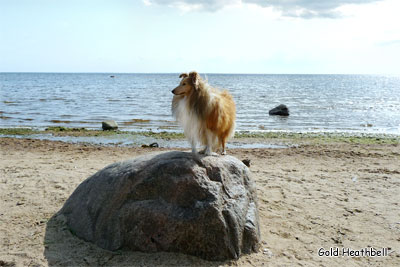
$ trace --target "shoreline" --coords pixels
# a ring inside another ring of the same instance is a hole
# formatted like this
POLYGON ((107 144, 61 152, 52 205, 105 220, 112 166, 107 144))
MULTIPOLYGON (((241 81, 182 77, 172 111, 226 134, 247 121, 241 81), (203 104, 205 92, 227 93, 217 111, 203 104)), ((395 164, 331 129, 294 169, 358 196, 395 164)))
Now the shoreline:
MULTIPOLYGON (((95 142, 96 138, 102 140, 106 140, 106 145, 125 145, 138 146, 159 141, 182 141, 186 140, 183 132, 171 132, 133 131, 115 130, 111 131, 95 130, 83 128, 51 127, 44 129, 13 127, 15 128, 0 128, 0 138, 25 138, 54 141, 63 141, 61 137, 68 143, 92 143, 98 145, 104 144, 101 142, 95 142), (131 144, 125 141, 130 140, 131 144), (131 140, 137 140, 136 143, 131 140)), ((400 135, 386 134, 357 133, 335 132, 307 132, 303 133, 295 132, 271 131, 256 132, 244 131, 236 131, 235 136, 228 143, 236 143, 240 144, 257 143, 263 144, 267 143, 276 144, 296 144, 309 143, 313 144, 334 143, 367 144, 400 144, 400 135)), ((179 148, 183 145, 177 145, 179 148)))

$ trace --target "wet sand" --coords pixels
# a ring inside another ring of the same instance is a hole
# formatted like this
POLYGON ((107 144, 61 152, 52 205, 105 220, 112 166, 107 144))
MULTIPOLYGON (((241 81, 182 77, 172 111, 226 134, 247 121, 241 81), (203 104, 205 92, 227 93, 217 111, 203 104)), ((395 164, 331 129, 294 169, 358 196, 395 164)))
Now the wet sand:
POLYGON ((171 266, 291 266, 295 265, 312 266, 397 266, 400 262, 400 144, 351 144, 336 142, 321 144, 310 144, 304 143, 289 148, 269 149, 232 149, 227 152, 240 159, 250 159, 252 175, 257 187, 262 243, 258 253, 243 256, 236 261, 208 262, 195 257, 173 253, 160 253, 150 254, 126 251, 109 252, 101 249, 76 237, 54 216, 77 186, 89 176, 109 164, 155 151, 172 150, 156 148, 106 147, 50 141, 8 138, 0 138, 0 266, 171 266), (368 247, 377 249, 388 248, 388 256, 378 257, 322 257, 317 254, 320 248, 329 249, 330 247, 357 250, 368 247))

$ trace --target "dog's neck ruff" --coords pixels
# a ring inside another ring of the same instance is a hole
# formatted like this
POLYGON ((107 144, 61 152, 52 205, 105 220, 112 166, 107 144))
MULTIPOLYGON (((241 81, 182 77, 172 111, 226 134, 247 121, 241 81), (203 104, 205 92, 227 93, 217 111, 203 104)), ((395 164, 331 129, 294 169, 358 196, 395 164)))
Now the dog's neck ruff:
POLYGON ((178 102, 174 112, 175 117, 179 124, 181 124, 184 130, 185 135, 188 139, 191 144, 196 144, 199 142, 198 137, 201 130, 202 125, 199 117, 198 116, 188 104, 188 97, 186 96, 181 99, 178 102))

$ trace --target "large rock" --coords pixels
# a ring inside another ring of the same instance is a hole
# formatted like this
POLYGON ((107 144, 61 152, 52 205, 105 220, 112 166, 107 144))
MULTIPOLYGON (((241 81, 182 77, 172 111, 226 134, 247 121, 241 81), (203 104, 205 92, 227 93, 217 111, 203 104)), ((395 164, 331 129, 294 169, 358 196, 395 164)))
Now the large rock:
POLYGON ((106 120, 108 121, 103 121, 102 124, 102 129, 105 130, 114 130, 118 129, 118 124, 113 120, 106 120))
POLYGON ((280 105, 274 108, 269 111, 269 115, 276 115, 285 116, 289 116, 289 110, 287 106, 283 104, 280 105))
POLYGON ((137 251, 150 252, 164 251, 185 253, 201 257, 208 260, 223 260, 237 258, 244 253, 250 253, 258 250, 260 237, 255 184, 251 181, 249 169, 239 160, 231 156, 204 156, 194 157, 192 153, 180 152, 168 152, 162 154, 145 156, 110 165, 87 179, 75 190, 59 213, 77 236, 108 250, 128 249, 137 251))

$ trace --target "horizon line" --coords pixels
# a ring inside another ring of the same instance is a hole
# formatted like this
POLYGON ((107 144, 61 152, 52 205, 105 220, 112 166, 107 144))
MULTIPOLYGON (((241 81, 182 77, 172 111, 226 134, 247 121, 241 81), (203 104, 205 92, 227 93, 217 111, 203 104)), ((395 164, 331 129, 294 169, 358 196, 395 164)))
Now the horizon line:
MULTIPOLYGON (((236 72, 238 73, 232 72, 233 73, 225 72, 206 72, 196 71, 201 74, 224 75, 354 75, 377 76, 400 76, 400 74, 393 74, 383 73, 379 74, 373 73, 249 73, 242 73, 236 72)), ((72 72, 68 71, 64 72, 53 71, 55 72, 47 71, 0 71, 0 74, 166 74, 164 75, 173 74, 179 74, 183 72, 102 72, 104 71, 98 72, 72 72)))

